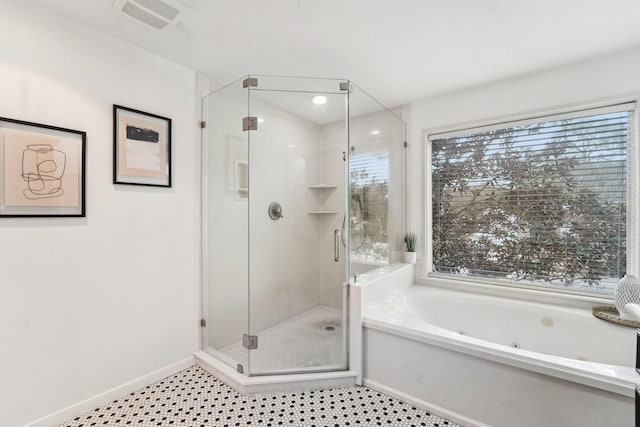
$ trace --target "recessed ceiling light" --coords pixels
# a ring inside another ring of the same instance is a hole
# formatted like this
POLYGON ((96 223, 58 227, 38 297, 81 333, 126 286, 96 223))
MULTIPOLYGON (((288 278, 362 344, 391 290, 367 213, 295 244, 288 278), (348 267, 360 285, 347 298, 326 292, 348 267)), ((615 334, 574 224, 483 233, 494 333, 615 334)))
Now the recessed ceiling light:
POLYGON ((296 145, 292 144, 287 145, 288 148, 296 148, 296 145))
POLYGON ((327 101, 327 97, 322 95, 318 95, 313 98, 312 101, 314 104, 319 105, 325 104, 327 101))
POLYGON ((265 120, 261 117, 258 117, 257 120, 258 123, 264 123, 265 120))
POLYGON ((382 132, 379 130, 373 130, 369 133, 372 135, 378 135, 382 132))

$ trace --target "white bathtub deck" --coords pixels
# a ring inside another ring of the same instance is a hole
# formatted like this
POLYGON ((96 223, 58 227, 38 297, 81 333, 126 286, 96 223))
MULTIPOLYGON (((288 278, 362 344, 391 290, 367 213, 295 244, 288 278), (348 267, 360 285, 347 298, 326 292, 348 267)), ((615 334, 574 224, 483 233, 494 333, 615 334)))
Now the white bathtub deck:
MULTIPOLYGON (((378 298, 365 299, 363 308, 365 384, 468 426, 518 427, 538 427, 544 425, 561 425, 565 427, 606 426, 633 427, 634 388, 637 376, 627 357, 623 357, 624 366, 586 361, 517 348, 508 344, 513 341, 527 345, 538 338, 545 345, 551 333, 567 324, 574 310, 541 303, 540 311, 532 310, 532 319, 514 339, 509 335, 513 324, 528 314, 530 304, 516 300, 502 301, 503 297, 492 297, 418 285, 397 289, 385 284, 367 293, 378 298), (506 303, 500 313, 517 307, 513 318, 496 317, 483 319, 483 310, 495 304, 506 303), (508 333, 504 340, 487 341, 479 336, 485 337, 487 331, 508 333), (460 325, 447 323, 448 317, 464 322, 460 325), (475 327, 479 324, 487 326, 484 331, 475 327), (476 309, 470 304, 471 300, 480 306, 476 309), (469 331, 478 337, 468 336, 469 331)), ((590 338, 600 340, 623 333, 624 344, 631 352, 635 347, 635 331, 623 329, 618 325, 599 324, 586 308, 577 327, 565 339, 569 345, 575 336, 588 332, 590 338), (608 330, 596 336, 598 326, 608 330), (627 343, 627 331, 632 335, 627 343)), ((570 349, 564 353, 575 356, 584 353, 570 349)))

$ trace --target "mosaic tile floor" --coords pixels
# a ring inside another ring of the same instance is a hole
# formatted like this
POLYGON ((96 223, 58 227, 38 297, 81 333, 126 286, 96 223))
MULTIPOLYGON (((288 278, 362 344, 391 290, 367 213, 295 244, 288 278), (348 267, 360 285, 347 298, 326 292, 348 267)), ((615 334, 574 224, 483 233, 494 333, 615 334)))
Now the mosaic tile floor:
POLYGON ((161 426, 299 426, 309 427, 376 426, 403 426, 456 427, 460 426, 365 387, 340 388, 291 393, 279 393, 242 396, 202 369, 195 366, 65 423, 63 427, 112 426, 138 426, 142 427, 161 426))

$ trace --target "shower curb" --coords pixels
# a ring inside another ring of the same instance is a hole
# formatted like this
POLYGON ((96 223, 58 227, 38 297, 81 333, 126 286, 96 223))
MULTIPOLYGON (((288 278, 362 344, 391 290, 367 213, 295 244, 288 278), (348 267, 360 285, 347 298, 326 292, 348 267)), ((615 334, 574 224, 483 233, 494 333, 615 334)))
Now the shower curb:
POLYGON ((196 351, 194 355, 196 364, 243 395, 250 395, 262 393, 289 392, 328 388, 351 387, 356 384, 357 371, 338 371, 319 373, 261 376, 250 377, 236 371, 214 357, 203 351, 196 351))

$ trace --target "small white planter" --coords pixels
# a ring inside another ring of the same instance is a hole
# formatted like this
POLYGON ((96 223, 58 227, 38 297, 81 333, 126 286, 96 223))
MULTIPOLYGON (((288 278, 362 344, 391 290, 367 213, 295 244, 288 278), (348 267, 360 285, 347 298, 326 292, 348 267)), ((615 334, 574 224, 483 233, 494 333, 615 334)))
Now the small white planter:
POLYGON ((416 264, 417 254, 416 252, 404 252, 404 262, 410 264, 416 264))

